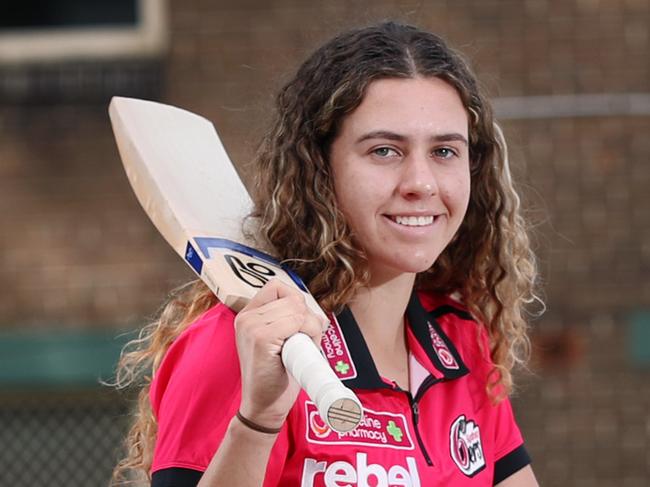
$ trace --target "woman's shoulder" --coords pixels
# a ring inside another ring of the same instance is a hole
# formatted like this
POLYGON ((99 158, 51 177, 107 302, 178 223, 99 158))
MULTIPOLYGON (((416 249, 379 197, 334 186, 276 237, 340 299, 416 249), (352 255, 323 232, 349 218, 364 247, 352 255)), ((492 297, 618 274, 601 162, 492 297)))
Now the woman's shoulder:
POLYGON ((165 355, 165 362, 180 355, 187 355, 196 359, 201 359, 201 352, 208 349, 213 352, 234 342, 234 321, 237 313, 220 302, 198 316, 174 341, 165 355))
POLYGON ((230 334, 233 330, 234 322, 237 313, 222 303, 218 302, 195 319, 177 338, 174 343, 192 338, 198 336, 219 334, 220 333, 226 333, 230 334))
POLYGON ((202 314, 187 327, 174 341, 166 352, 159 366, 155 372, 151 387, 151 393, 154 398, 167 391, 173 383, 181 383, 186 387, 194 383, 199 376, 198 371, 207 370, 214 371, 206 377, 214 377, 216 381, 221 374, 213 372, 220 371, 228 373, 238 367, 234 331, 234 320, 237 314, 225 305, 219 303, 202 314))
POLYGON ((168 362, 181 356, 186 354, 188 350, 191 350, 193 356, 199 349, 208 347, 212 348, 222 342, 229 336, 234 334, 233 328, 236 313, 226 306, 221 303, 217 303, 194 319, 173 341, 166 352, 164 358, 164 362, 168 362))

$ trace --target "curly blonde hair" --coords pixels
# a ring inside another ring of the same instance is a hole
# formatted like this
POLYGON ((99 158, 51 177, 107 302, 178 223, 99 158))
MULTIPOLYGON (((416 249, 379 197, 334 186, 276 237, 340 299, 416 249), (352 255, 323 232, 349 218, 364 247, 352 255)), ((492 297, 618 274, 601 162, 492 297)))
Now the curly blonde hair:
MULTIPOLYGON (((338 311, 370 280, 366 256, 355 240, 338 206, 328 161, 331 143, 336 137, 342 120, 360 105, 369 83, 384 78, 438 77, 455 87, 470 117, 469 138, 471 189, 469 208, 458 233, 429 270, 417 276, 416 288, 458 295, 478 322, 487 333, 494 368, 487 387, 496 401, 512 390, 512 368, 526 359, 528 347, 525 305, 536 299, 534 292, 536 267, 509 168, 506 144, 488 103, 467 63, 438 36, 407 25, 388 22, 347 32, 329 41, 308 58, 277 96, 276 118, 262 142, 255 161, 251 239, 293 268, 303 279, 325 311, 338 311)), ((198 315, 217 302, 204 284, 196 283, 177 292, 158 317, 121 357, 117 382, 121 388, 136 383, 142 386, 137 412, 126 442, 128 456, 115 467, 114 480, 125 480, 128 470, 139 470, 146 479, 151 465, 156 428, 148 398, 150 379, 170 344, 198 315)))

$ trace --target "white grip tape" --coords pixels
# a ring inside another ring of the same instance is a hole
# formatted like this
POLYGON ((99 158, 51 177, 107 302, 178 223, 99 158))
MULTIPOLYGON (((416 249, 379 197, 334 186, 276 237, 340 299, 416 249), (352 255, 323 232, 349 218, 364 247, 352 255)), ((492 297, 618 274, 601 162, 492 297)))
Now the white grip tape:
POLYGON ((282 351, 282 360, 287 371, 294 377, 317 407, 321 417, 333 430, 340 432, 348 431, 357 426, 361 419, 363 410, 360 402, 354 393, 348 388, 343 385, 310 337, 303 333, 298 333, 285 340, 282 351))

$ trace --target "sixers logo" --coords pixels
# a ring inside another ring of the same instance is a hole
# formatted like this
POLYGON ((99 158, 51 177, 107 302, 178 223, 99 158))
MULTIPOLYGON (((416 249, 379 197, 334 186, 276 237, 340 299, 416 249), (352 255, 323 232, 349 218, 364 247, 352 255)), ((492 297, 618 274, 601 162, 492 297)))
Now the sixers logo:
POLYGON ((465 415, 460 415, 453 423, 450 430, 450 451, 453 461, 464 474, 470 477, 483 470, 486 464, 482 446, 479 427, 474 421, 466 419, 465 415))
POLYGON ((440 361, 445 368, 457 370, 459 366, 457 362, 447 346, 440 336, 433 327, 430 322, 427 322, 428 327, 434 350, 440 361))

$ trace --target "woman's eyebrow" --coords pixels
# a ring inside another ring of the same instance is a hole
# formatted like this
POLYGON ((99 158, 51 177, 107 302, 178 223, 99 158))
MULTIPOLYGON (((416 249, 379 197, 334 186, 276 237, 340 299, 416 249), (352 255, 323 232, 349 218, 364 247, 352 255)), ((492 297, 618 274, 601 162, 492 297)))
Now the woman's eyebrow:
MULTIPOLYGON (((407 136, 394 132, 386 130, 377 130, 362 135, 358 138, 356 143, 360 143, 372 139, 385 139, 399 141, 403 141, 408 139, 407 136)), ((465 136, 459 133, 447 133, 432 136, 430 140, 437 142, 444 142, 457 141, 461 142, 466 146, 468 146, 468 142, 465 136)))
POLYGON ((444 142, 457 141, 461 142, 466 146, 468 146, 468 141, 465 136, 459 133, 447 133, 449 134, 444 134, 433 136, 432 139, 437 142, 444 142))
POLYGON ((361 136, 357 139, 357 144, 371 139, 385 139, 399 141, 403 141, 407 139, 407 137, 403 135, 391 131, 385 130, 375 130, 377 131, 372 131, 361 136))

